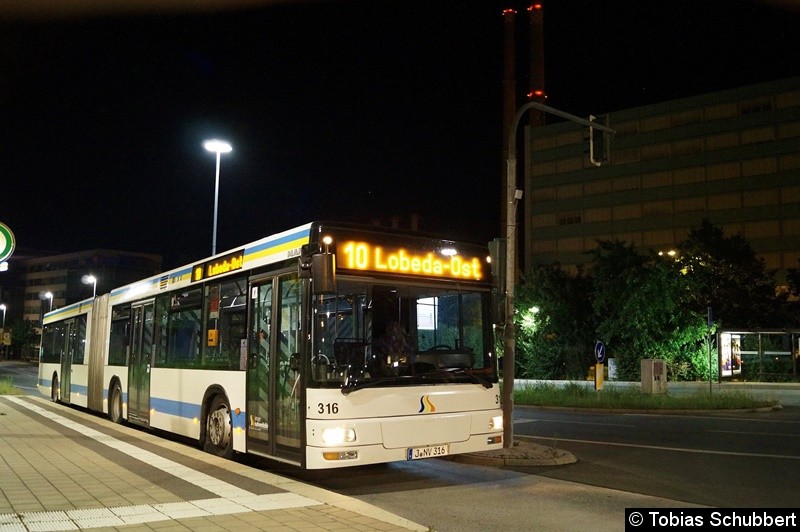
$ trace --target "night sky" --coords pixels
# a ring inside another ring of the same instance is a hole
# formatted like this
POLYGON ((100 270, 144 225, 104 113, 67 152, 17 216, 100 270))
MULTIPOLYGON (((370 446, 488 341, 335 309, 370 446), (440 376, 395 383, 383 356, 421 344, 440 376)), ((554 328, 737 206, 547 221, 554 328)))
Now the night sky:
MULTIPOLYGON (((0 219, 14 230, 18 247, 68 252, 99 247, 162 254, 167 269, 211 254, 215 156, 202 148, 203 139, 217 137, 231 142, 234 152, 222 156, 217 250, 222 251, 314 219, 362 221, 420 214, 421 228, 483 243, 499 235, 502 120, 503 6, 498 0, 329 1, 270 3, 220 11, 162 11, 149 13, 30 17, 0 7, 0 219)), ((643 1, 545 0, 544 42, 548 106, 585 116, 800 74, 800 1, 643 1)), ((519 10, 520 78, 525 75, 527 32, 525 4, 513 2, 519 10)))

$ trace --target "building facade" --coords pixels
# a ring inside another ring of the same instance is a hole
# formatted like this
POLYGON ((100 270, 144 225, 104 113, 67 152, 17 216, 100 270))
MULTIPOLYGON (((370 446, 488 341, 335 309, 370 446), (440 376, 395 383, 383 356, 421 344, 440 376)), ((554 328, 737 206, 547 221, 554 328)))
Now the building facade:
POLYGON ((93 275, 96 279, 96 293, 101 294, 115 288, 158 273, 161 269, 162 258, 156 255, 101 249, 54 255, 38 256, 34 253, 20 254, 11 258, 9 270, 3 274, 3 292, 8 301, 11 317, 40 325, 43 313, 51 309, 51 299, 46 294, 52 294, 52 308, 56 309, 73 302, 92 297, 95 287, 93 283, 87 283, 86 278, 93 275))
POLYGON ((788 269, 800 268, 800 77, 787 79, 609 113, 607 122, 615 131, 609 164, 598 167, 589 162, 586 128, 570 121, 525 130, 525 181, 523 233, 524 248, 523 269, 542 263, 558 263, 571 270, 591 259, 586 252, 597 248, 597 240, 622 240, 642 250, 673 251, 705 217, 731 237, 740 232, 780 282, 788 269))

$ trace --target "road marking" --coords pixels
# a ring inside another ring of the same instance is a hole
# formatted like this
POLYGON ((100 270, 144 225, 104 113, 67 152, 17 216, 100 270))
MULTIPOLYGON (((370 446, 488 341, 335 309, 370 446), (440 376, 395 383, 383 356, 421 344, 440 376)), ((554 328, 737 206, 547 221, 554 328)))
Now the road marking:
POLYGON ((750 418, 740 417, 734 412, 729 413, 735 415, 725 415, 724 411, 719 415, 698 415, 694 413, 686 414, 673 414, 657 413, 653 414, 647 413, 624 413, 619 415, 635 417, 656 417, 660 418, 675 417, 696 419, 729 420, 765 423, 777 423, 795 425, 800 424, 800 421, 794 420, 786 420, 766 419, 755 417, 750 418))
POLYGON ((182 518, 198 517, 311 506, 323 504, 319 501, 289 492, 275 494, 257 495, 226 482, 127 443, 25 401, 15 396, 5 396, 5 398, 50 420, 161 470, 210 492, 217 494, 220 498, 172 503, 42 512, 31 512, 19 514, 0 514, 0 530, 34 530, 41 531, 70 530, 138 524, 182 518))
POLYGON ((672 447, 632 444, 577 439, 545 437, 522 435, 517 435, 514 437, 550 441, 567 442, 624 447, 648 449, 666 451, 680 452, 704 454, 747 457, 788 459, 793 460, 800 460, 800 456, 768 454, 750 453, 730 451, 721 451, 672 447))
POLYGON ((775 433, 763 432, 741 431, 715 430, 707 430, 707 432, 719 433, 730 434, 742 434, 749 435, 770 436, 795 437, 800 437, 800 434, 775 433))
POLYGON ((594 422, 574 421, 564 420, 542 419, 524 419, 520 420, 515 420, 514 424, 535 422, 548 423, 578 424, 581 425, 593 425, 606 426, 621 427, 632 428, 636 426, 631 424, 607 423, 594 422))

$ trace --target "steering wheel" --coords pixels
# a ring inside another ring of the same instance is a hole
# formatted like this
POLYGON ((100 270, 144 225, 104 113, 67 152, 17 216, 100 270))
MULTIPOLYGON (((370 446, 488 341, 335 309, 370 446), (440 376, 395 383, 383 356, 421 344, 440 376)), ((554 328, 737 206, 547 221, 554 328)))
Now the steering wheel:
POLYGON ((453 350, 453 347, 450 346, 446 344, 437 344, 427 349, 427 351, 444 350, 453 350))

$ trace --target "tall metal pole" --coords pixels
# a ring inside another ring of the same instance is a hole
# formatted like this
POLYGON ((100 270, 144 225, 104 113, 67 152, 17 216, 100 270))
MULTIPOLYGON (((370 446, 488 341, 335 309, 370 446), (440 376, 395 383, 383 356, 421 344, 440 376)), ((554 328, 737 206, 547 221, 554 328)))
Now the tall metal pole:
POLYGON ((214 202, 213 226, 212 241, 212 255, 216 255, 217 226, 218 208, 219 175, 220 173, 220 165, 221 153, 228 153, 232 151, 232 148, 230 144, 224 141, 215 139, 211 139, 204 142, 205 149, 216 154, 216 166, 215 179, 214 202))
POLYGON ((219 177, 220 171, 220 164, 221 152, 216 150, 216 172, 215 185, 214 204, 213 225, 212 248, 212 256, 216 254, 217 228, 218 204, 219 177))
POLYGON ((506 206, 506 270, 504 344, 503 373, 503 395, 504 447, 509 448, 513 446, 514 435, 513 428, 513 393, 515 373, 515 345, 516 333, 514 325, 514 289, 516 274, 516 172, 516 139, 515 130, 522 113, 518 113, 516 118, 512 125, 512 131, 509 144, 509 157, 507 161, 506 206))

